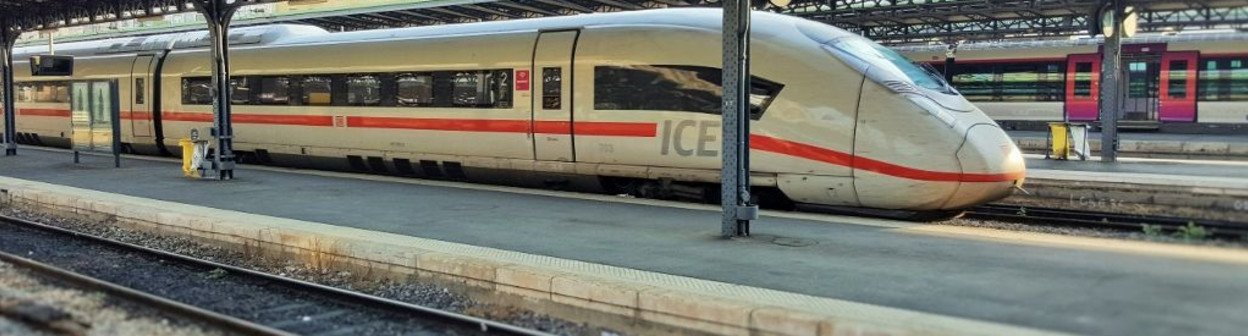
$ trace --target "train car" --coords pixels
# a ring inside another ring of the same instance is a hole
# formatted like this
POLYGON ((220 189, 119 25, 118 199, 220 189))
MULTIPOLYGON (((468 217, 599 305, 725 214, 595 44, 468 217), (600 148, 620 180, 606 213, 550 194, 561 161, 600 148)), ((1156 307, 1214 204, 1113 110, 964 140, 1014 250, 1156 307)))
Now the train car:
MULTIPOLYGON (((1248 32, 1186 32, 1174 34, 1149 34, 1123 40, 1122 67, 1126 69, 1127 92, 1125 108, 1119 115, 1122 127, 1192 133, 1229 132, 1248 134, 1248 32)), ((1081 37, 1061 40, 972 43, 958 46, 954 65, 949 68, 952 83, 963 95, 1008 129, 1036 129, 1051 121, 1098 122, 1102 39, 1081 37)), ((893 47, 897 51, 918 62, 928 62, 941 71, 945 71, 946 45, 893 47)))
MULTIPOLYGON (((235 29, 231 54, 236 151, 248 162, 547 187, 601 190, 650 197, 717 198, 720 163, 720 10, 711 9, 667 9, 659 10, 356 32, 330 33, 311 27, 284 25, 235 29)), ((1025 168, 1020 154, 1006 133, 935 74, 870 41, 831 26, 789 16, 755 12, 751 96, 752 182, 764 203, 796 203, 871 211, 900 211, 917 215, 958 213, 961 209, 1006 197, 1023 183, 1025 168)), ((171 35, 125 38, 60 46, 57 54, 74 54, 80 72, 56 82, 112 77, 120 82, 126 148, 143 154, 168 154, 193 129, 205 130, 211 122, 210 60, 203 31, 171 35)), ((41 139, 65 137, 66 127, 52 127, 62 115, 36 118, 26 112, 37 105, 23 100, 19 106, 18 129, 41 139)), ((18 72, 19 90, 43 80, 18 72)), ((19 50, 19 55, 39 54, 40 46, 19 50)))

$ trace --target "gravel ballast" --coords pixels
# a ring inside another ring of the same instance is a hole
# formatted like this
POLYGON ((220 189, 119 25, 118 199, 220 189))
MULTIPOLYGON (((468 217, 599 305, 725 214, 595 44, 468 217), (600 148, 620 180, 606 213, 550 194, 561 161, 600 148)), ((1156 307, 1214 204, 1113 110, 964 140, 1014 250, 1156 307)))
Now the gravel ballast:
POLYGON ((72 218, 61 218, 0 205, 0 214, 12 216, 76 231, 197 258, 359 292, 438 309, 475 316, 523 327, 563 335, 593 335, 608 334, 614 332, 547 316, 526 310, 475 301, 446 288, 428 284, 363 279, 347 271, 313 269, 291 260, 276 260, 258 255, 251 255, 213 245, 202 244, 179 237, 164 236, 118 227, 109 223, 94 223, 72 218))
POLYGON ((209 336, 226 335, 221 332, 144 307, 97 292, 84 291, 41 276, 9 263, 0 262, 0 308, 0 335, 63 335, 67 334, 88 335, 164 335, 209 336), (47 323, 34 323, 29 316, 21 312, 37 310, 61 315, 48 320, 39 320, 47 323), (49 328, 55 324, 60 328, 49 328))

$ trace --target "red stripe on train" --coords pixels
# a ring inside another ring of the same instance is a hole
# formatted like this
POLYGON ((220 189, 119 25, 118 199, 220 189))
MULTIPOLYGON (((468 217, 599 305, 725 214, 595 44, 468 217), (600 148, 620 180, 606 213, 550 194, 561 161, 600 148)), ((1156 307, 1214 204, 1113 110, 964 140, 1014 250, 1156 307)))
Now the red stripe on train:
MULTIPOLYGON (((303 126, 322 126, 326 127, 333 126, 333 116, 295 115, 277 115, 255 114, 233 114, 232 121, 237 123, 248 124, 290 125, 303 126)), ((166 111, 162 113, 162 120, 169 121, 213 122, 213 115, 209 113, 183 112, 174 112, 166 111)))
POLYGON ((52 109, 17 109, 19 115, 34 116, 40 116, 63 117, 70 117, 70 110, 52 109))
POLYGON ((1025 172, 997 174, 960 173, 932 171, 912 168, 823 148, 761 135, 751 135, 751 149, 776 153, 791 156, 893 176, 916 180, 950 182, 996 182, 1013 181, 1025 177, 1025 172))

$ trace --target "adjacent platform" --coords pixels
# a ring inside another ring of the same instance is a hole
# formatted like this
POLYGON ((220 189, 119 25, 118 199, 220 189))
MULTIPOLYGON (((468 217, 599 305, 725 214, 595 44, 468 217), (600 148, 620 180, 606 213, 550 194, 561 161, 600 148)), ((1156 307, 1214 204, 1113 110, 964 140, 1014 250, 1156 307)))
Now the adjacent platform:
MULTIPOLYGON (((1248 135, 1240 134, 1189 134, 1142 132, 1120 132, 1120 156, 1131 157, 1223 160, 1248 160, 1248 135)), ((1016 131, 1007 131, 1025 153, 1044 153, 1047 147, 1047 132, 1037 131, 1016 131)), ((1088 138, 1094 153, 1099 153, 1101 133, 1089 133, 1088 138)))
POLYGON ((68 153, 28 149, 19 157, 0 158, 0 175, 4 176, 113 193, 432 239, 742 285, 742 294, 749 288, 762 288, 1026 327, 1094 335, 1239 335, 1248 325, 1239 315, 1248 310, 1248 252, 930 225, 806 214, 768 213, 753 225, 754 238, 731 241, 717 239, 719 215, 715 207, 622 198, 379 177, 358 178, 332 173, 287 171, 273 168, 243 167, 236 181, 186 181, 175 163, 127 159, 119 170, 109 167, 107 158, 87 157, 84 164, 74 165, 68 153))
POLYGON ((1006 203, 1026 203, 1036 201, 1052 206, 1076 209, 1124 213, 1149 213, 1182 217, 1232 221, 1248 224, 1248 162, 1234 161, 1206 161, 1138 158, 1121 158, 1116 163, 1105 163, 1097 160, 1079 161, 1045 160, 1042 155, 1027 154, 1028 180, 1024 187, 1029 193, 1016 193, 1006 203))

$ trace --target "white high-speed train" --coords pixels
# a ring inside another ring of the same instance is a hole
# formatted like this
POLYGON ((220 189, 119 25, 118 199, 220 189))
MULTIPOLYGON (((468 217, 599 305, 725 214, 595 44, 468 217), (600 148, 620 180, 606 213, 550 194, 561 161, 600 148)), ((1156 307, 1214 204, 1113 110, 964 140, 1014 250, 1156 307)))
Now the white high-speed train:
MULTIPOLYGON (((716 196, 720 169, 721 13, 718 9, 667 9, 413 28, 333 33, 309 26, 282 25, 233 29, 231 55, 236 149, 248 162, 363 171, 421 177, 597 189, 651 196, 716 196)), ((789 16, 755 12, 753 20, 752 179, 764 202, 782 201, 838 207, 948 213, 1006 197, 1024 181, 1024 163, 1012 140, 989 118, 934 74, 876 43, 828 25, 789 16)), ((211 121, 210 60, 204 31, 63 44, 56 53, 76 55, 76 73, 68 78, 31 77, 24 59, 45 52, 45 46, 18 49, 18 129, 23 142, 65 146, 69 137, 69 81, 104 79, 120 81, 124 148, 140 154, 178 154, 172 148, 193 129, 207 129, 211 121)))

